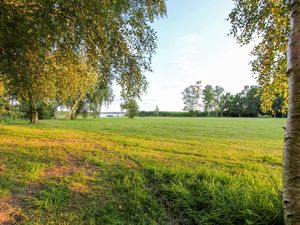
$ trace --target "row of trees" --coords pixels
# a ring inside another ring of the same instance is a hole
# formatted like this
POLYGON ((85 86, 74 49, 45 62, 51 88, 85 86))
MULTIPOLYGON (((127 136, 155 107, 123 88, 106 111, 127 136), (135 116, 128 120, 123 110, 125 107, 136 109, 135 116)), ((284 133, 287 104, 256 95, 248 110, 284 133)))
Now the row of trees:
MULTIPOLYGON (((84 97, 80 99, 77 104, 72 106, 71 103, 63 103, 56 99, 51 99, 46 103, 42 101, 36 102, 35 107, 35 117, 39 117, 34 119, 36 123, 38 119, 50 119, 55 117, 56 112, 60 109, 68 110, 67 118, 76 119, 79 113, 84 117, 91 113, 94 118, 98 117, 101 111, 101 106, 104 104, 110 104, 113 100, 114 96, 112 90, 109 86, 99 89, 99 86, 95 86, 95 88, 91 91, 86 93, 84 97)), ((32 119, 32 106, 29 101, 23 100, 24 99, 19 100, 13 95, 12 95, 7 92, 2 92, 2 95, 0 92, 0 119, 7 119, 11 118, 14 119, 18 118, 25 119, 32 119)))
POLYGON ((195 116, 199 115, 199 111, 206 112, 208 116, 226 116, 239 117, 243 116, 248 117, 256 117, 262 114, 267 114, 277 116, 282 116, 282 109, 284 106, 284 102, 282 97, 278 97, 273 101, 272 108, 266 112, 262 112, 261 92, 258 86, 245 86, 241 92, 234 94, 227 92, 225 92, 223 87, 219 86, 206 85, 203 89, 200 81, 198 81, 193 85, 189 86, 182 91, 184 106, 184 110, 190 112, 195 116))
POLYGON ((75 118, 77 111, 89 109, 96 113, 104 102, 109 103, 111 99, 111 86, 114 81, 122 87, 121 94, 125 102, 135 101, 145 91, 147 84, 144 74, 145 70, 150 72, 151 58, 156 49, 156 34, 150 25, 156 18, 166 15, 165 0, 155 0, 137 1, 133 0, 111 1, 96 0, 82 1, 50 0, 20 1, 6 0, 0 2, 0 74, 2 115, 11 113, 11 106, 20 105, 26 105, 30 113, 31 122, 35 123, 38 119, 38 108, 42 105, 64 106, 70 110, 69 118, 75 118))

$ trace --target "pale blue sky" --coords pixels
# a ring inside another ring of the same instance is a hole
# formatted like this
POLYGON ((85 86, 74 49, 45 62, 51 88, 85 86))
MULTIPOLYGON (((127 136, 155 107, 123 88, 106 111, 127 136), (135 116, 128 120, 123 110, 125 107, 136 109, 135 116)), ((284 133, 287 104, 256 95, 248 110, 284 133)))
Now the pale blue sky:
MULTIPOLYGON (((203 84, 220 85, 227 91, 235 93, 243 89, 244 85, 256 84, 255 80, 252 76, 249 65, 251 46, 240 47, 232 36, 228 36, 230 25, 226 19, 228 15, 233 7, 232 0, 167 0, 168 17, 155 22, 153 26, 157 32, 158 40, 158 48, 156 53, 153 58, 153 68, 154 72, 146 74, 149 85, 147 93, 142 96, 142 102, 139 102, 140 110, 153 110, 157 104, 161 111, 181 111, 183 107, 181 91, 187 86, 201 80, 203 84)), ((102 111, 119 111, 120 100, 119 95, 119 89, 115 87, 115 102, 108 108, 102 111)))

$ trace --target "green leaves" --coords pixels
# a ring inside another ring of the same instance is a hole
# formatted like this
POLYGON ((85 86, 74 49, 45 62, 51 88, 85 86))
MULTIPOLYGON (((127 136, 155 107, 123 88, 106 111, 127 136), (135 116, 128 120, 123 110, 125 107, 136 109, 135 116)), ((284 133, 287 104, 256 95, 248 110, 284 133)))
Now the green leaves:
POLYGON ((139 108, 136 100, 134 99, 125 99, 124 103, 121 104, 121 108, 122 110, 126 110, 127 113, 126 114, 129 118, 133 119, 136 115, 137 117, 139 113, 139 108))
POLYGON ((234 0, 235 6, 228 18, 232 26, 230 32, 242 46, 251 42, 257 43, 251 54, 255 57, 251 62, 253 74, 257 75, 257 80, 261 88, 262 94, 262 111, 273 111, 273 102, 278 97, 283 97, 285 101, 282 111, 285 112, 287 107, 287 102, 288 88, 286 70, 287 65, 286 61, 287 41, 289 30, 289 15, 288 0, 282 0, 266 1, 252 0, 247 1, 241 0, 234 0))
POLYGON ((150 24, 154 19, 166 15, 165 0, 117 0, 113 1, 93 0, 68 1, 64 0, 37 0, 33 2, 24 1, 18 2, 11 0, 5 0, 0 3, 0 72, 4 74, 11 94, 24 99, 33 98, 37 101, 58 98, 64 103, 69 96, 84 96, 96 82, 104 77, 109 77, 110 81, 115 80, 122 88, 122 95, 131 98, 137 98, 146 90, 147 83, 143 72, 151 70, 151 58, 156 48, 156 35, 150 24), (60 80, 67 81, 67 85, 60 80), (91 81, 91 76, 96 78, 91 81))
POLYGON ((201 81, 197 81, 195 85, 191 85, 185 88, 183 92, 182 91, 184 106, 184 110, 186 111, 193 112, 194 115, 196 115, 196 113, 199 109, 200 105, 200 100, 202 89, 201 81))

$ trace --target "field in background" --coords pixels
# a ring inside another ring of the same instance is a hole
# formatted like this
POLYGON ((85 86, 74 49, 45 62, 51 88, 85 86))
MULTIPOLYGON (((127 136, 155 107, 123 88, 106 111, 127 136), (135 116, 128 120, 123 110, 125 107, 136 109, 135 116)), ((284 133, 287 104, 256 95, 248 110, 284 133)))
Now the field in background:
POLYGON ((282 149, 284 119, 200 118, 139 118, 131 120, 126 118, 103 118, 71 121, 65 120, 56 120, 42 121, 36 125, 25 123, 0 125, 0 223, 16 221, 21 224, 236 224, 283 224, 280 198, 282 149))

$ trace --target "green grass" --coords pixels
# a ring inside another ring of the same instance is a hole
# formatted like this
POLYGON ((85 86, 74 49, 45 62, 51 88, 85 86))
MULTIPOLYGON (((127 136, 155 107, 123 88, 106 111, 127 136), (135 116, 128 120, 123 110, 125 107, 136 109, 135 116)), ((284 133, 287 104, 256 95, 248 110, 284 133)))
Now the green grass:
POLYGON ((36 125, 26 123, 0 124, 0 200, 5 203, 5 210, 0 211, 0 219, 15 220, 20 224, 199 224, 283 224, 280 194, 283 129, 286 120, 280 119, 204 118, 139 118, 132 120, 124 118, 104 118, 96 120, 54 120, 42 121, 36 125))

